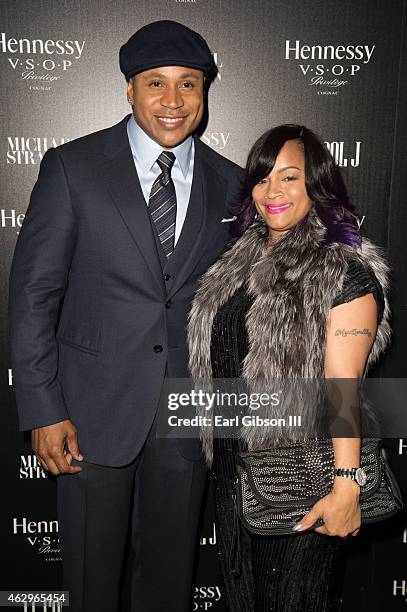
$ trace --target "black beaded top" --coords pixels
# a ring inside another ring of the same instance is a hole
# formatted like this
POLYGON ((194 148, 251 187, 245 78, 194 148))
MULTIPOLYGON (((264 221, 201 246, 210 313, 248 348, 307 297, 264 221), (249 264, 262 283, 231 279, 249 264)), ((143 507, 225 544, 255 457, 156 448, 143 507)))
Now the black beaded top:
MULTIPOLYGON (((245 284, 236 291, 218 311, 213 322, 211 341, 211 359, 213 378, 237 378, 241 376, 242 363, 248 351, 248 340, 246 326, 246 316, 254 298, 247 290, 245 284)), ((332 307, 345 303, 362 296, 372 293, 376 301, 378 322, 382 319, 384 307, 384 301, 382 289, 375 276, 360 263, 352 260, 349 264, 342 289, 333 302, 332 307)))

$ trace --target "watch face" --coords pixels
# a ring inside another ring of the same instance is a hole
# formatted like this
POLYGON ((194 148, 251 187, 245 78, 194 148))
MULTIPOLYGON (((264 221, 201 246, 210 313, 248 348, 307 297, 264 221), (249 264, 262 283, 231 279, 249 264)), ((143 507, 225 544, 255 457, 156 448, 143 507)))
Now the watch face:
POLYGON ((363 468, 358 468, 356 471, 355 478, 356 482, 361 486, 364 486, 366 482, 367 479, 366 474, 363 468))

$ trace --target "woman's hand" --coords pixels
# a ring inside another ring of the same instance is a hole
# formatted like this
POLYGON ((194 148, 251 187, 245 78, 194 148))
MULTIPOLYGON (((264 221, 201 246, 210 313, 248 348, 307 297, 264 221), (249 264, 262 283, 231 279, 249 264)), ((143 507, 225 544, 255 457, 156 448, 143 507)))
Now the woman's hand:
POLYGON ((299 523, 300 527, 295 528, 295 531, 300 532, 310 529, 315 522, 320 518, 324 521, 324 526, 313 529, 319 533, 331 536, 338 536, 343 538, 349 535, 356 535, 359 531, 361 523, 361 515, 359 503, 360 488, 355 482, 347 478, 341 477, 336 477, 334 481, 334 486, 332 492, 318 501, 299 523))

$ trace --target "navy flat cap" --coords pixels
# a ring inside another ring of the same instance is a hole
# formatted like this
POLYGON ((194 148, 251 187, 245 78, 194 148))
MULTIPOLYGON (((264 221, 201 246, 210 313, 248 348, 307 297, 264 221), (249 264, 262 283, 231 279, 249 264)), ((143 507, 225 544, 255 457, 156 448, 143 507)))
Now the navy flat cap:
POLYGON ((163 20, 148 24, 140 29, 121 47, 119 56, 120 68, 127 80, 136 74, 155 67, 166 66, 183 66, 201 70, 208 76, 216 74, 216 67, 208 45, 201 35, 187 27, 177 22, 168 20, 163 20))

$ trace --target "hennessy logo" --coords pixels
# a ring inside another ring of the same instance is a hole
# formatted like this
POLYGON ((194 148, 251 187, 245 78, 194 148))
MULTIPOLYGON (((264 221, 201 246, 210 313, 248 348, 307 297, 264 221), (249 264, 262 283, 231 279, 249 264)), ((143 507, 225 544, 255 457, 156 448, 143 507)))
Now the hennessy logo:
POLYGON ((43 556, 44 561, 49 562, 61 562, 61 550, 58 532, 58 520, 28 521, 26 517, 19 518, 15 517, 12 523, 13 535, 18 535, 30 548, 35 553, 43 556))
POLYGON ((58 533, 58 520, 44 521, 27 521, 27 517, 23 517, 19 522, 19 518, 13 518, 13 534, 17 534, 19 533, 23 534, 50 533, 58 533))
POLYGON ((76 59, 80 59, 85 45, 85 41, 69 40, 45 40, 38 39, 30 40, 26 38, 19 39, 11 38, 7 38, 6 33, 0 33, 0 50, 3 52, 33 55, 37 54, 54 55, 72 55, 76 59))
POLYGON ((226 133, 222 132, 206 132, 202 135, 201 139, 204 143, 213 148, 217 148, 223 150, 226 146, 230 137, 230 132, 226 133))
POLYGON ((62 74, 70 68, 75 60, 80 60, 85 46, 85 41, 69 40, 14 38, 8 36, 3 31, 0 35, 0 52, 8 54, 7 60, 11 68, 24 80, 30 83, 29 88, 34 91, 47 91, 51 89, 51 84, 61 79, 62 74))
POLYGON ((302 75, 309 78, 309 85, 318 87, 317 95, 337 95, 340 89, 350 83, 350 79, 360 70, 361 66, 369 63, 375 50, 375 45, 315 45, 301 44, 299 39, 293 42, 285 40, 285 59, 312 62, 318 61, 322 63, 300 63, 299 65, 302 75))
POLYGON ((289 40, 286 40, 286 46, 285 59, 300 59, 304 60, 309 59, 316 60, 362 60, 364 64, 369 63, 375 49, 375 45, 370 46, 368 45, 340 45, 337 46, 329 45, 324 46, 318 45, 311 46, 305 45, 300 46, 300 41, 296 40, 293 47, 289 40))
POLYGON ((214 586, 195 586, 194 591, 193 600, 193 606, 192 610, 208 610, 212 607, 214 602, 218 602, 222 596, 221 591, 219 586, 214 586))
POLYGON ((22 213, 18 214, 15 209, 11 209, 7 212, 6 209, 0 209, 0 227, 5 227, 10 226, 14 228, 21 228, 25 216, 26 215, 22 213))
POLYGON ((399 596, 397 595, 405 596, 407 593, 407 581, 403 579, 404 580, 393 580, 393 596, 399 596))

